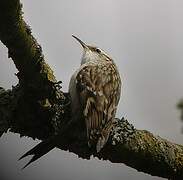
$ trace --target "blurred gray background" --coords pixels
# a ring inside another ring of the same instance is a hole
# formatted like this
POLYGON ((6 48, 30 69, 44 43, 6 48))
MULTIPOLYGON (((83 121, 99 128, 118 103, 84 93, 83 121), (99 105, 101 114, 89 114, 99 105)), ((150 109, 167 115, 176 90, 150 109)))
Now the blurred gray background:
MULTIPOLYGON (((87 43, 99 46, 112 56, 119 68, 123 81, 122 95, 117 115, 119 117, 125 116, 136 128, 148 130, 157 135, 175 142, 183 144, 183 136, 181 133, 181 123, 179 119, 180 114, 176 108, 176 104, 183 95, 183 70, 182 72, 183 63, 183 0, 94 0, 90 1, 84 0, 46 1, 38 0, 34 1, 26 0, 22 0, 25 19, 31 27, 34 35, 42 46, 47 61, 53 69, 58 79, 63 81, 63 90, 67 91, 69 79, 71 75, 80 64, 81 52, 81 47, 73 39, 70 35, 75 34, 87 43)), ((4 179, 13 180, 17 179, 22 180, 36 180, 40 179, 49 180, 70 180, 74 179, 85 180, 112 180, 125 179, 136 180, 159 180, 163 178, 153 177, 139 172, 122 164, 113 164, 107 161, 103 161, 93 158, 89 161, 80 159, 74 154, 55 149, 23 171, 21 171, 21 167, 28 161, 28 158, 19 162, 16 160, 24 153, 40 141, 35 141, 30 138, 19 138, 18 134, 6 133, 0 140, 0 174, 4 179)), ((10 88, 17 83, 17 77, 13 74, 17 72, 13 63, 7 56, 7 49, 0 42, 0 85, 6 88, 10 88)))

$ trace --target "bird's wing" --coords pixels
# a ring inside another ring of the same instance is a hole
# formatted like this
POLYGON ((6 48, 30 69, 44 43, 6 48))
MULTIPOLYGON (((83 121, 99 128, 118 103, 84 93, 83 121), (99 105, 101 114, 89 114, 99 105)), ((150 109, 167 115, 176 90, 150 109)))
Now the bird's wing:
POLYGON ((77 84, 77 88, 79 92, 80 100, 83 107, 83 114, 84 114, 89 144, 97 143, 97 151, 99 151, 105 144, 107 140, 112 126, 112 122, 116 112, 117 105, 119 100, 121 88, 121 84, 120 77, 115 65, 111 63, 101 63, 93 64, 88 63, 88 64, 82 67, 78 73, 76 78, 77 84))

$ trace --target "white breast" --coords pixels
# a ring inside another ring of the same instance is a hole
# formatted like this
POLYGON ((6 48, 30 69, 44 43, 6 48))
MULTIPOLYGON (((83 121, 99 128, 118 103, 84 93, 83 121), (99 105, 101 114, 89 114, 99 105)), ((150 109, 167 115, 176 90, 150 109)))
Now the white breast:
POLYGON ((83 54, 81 64, 82 65, 90 61, 95 61, 99 59, 98 53, 93 52, 90 50, 86 51, 84 51, 83 54))

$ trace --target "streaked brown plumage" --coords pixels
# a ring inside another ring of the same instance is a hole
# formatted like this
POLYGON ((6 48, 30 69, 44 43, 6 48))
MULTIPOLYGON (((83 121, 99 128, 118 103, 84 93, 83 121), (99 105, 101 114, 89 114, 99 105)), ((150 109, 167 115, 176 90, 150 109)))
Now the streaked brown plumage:
POLYGON ((103 51, 96 47, 86 45, 81 40, 74 36, 81 44, 84 49, 81 66, 76 72, 71 80, 69 89, 73 102, 72 104, 73 114, 77 114, 79 111, 83 114, 85 119, 88 142, 88 146, 95 145, 98 153, 101 150, 107 141, 112 127, 114 118, 116 113, 117 106, 120 98, 121 86, 121 81, 119 73, 115 64, 112 59, 103 51))

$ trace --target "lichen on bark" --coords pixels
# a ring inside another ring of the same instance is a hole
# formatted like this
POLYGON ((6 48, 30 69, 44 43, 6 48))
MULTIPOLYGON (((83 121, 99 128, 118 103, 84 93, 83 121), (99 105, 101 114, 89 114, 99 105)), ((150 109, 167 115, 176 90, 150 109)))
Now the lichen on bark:
MULTIPOLYGON (((22 127, 22 135, 24 135, 29 131, 28 135, 32 136, 34 135, 42 138, 48 134, 53 133, 57 125, 56 125, 52 119, 52 114, 60 108, 59 111, 63 113, 63 105, 66 99, 63 93, 59 87, 59 83, 57 82, 52 70, 46 62, 43 55, 41 47, 36 40, 32 35, 30 27, 27 25, 23 19, 22 6, 19 0, 1 0, 0 3, 0 39, 4 45, 8 48, 8 57, 12 59, 18 71, 17 76, 19 80, 19 84, 12 91, 13 95, 16 88, 16 99, 17 103, 14 107, 13 116, 16 117, 12 121, 14 125, 11 128, 14 132, 19 131, 19 128, 22 127), (39 129, 47 129, 46 133, 40 134, 39 129), (54 109, 57 105, 57 110, 54 109), (37 131, 36 129, 32 127, 36 127, 37 131), (62 105, 59 104, 62 102, 62 105)), ((60 119, 62 119, 62 114, 60 114, 60 119)))

